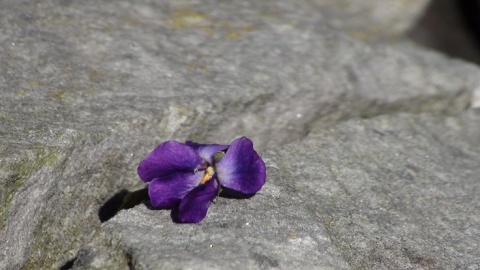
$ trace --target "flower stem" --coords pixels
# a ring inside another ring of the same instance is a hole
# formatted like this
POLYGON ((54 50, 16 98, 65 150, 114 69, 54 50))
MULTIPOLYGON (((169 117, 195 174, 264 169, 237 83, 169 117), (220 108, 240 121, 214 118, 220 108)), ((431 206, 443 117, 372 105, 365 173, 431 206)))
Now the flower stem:
MULTIPOLYGON (((216 204, 217 200, 219 196, 222 191, 222 189, 220 185, 218 184, 218 186, 216 197, 212 200, 212 203, 216 204)), ((219 181, 215 180, 216 181, 218 182, 219 181)))

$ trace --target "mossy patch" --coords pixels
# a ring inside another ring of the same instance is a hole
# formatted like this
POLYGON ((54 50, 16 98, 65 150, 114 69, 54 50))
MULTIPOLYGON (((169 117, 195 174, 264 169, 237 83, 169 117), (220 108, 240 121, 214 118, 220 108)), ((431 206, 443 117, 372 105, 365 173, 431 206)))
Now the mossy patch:
MULTIPOLYGON (((63 175, 64 178, 61 189, 52 191, 52 196, 47 196, 45 205, 51 206, 44 209, 37 226, 34 231, 29 248, 29 257, 21 269, 56 269, 76 256, 81 247, 92 240, 93 234, 100 226, 101 222, 98 217, 98 208, 104 197, 109 195, 113 191, 125 186, 125 181, 136 176, 125 157, 124 149, 113 148, 101 154, 93 164, 89 158, 92 148, 101 143, 105 138, 103 134, 92 135, 88 134, 88 138, 82 135, 77 137, 76 149, 81 149, 87 151, 74 154, 79 170, 74 171, 74 175, 69 175, 69 161, 64 165, 53 160, 56 169, 62 166, 67 166, 63 175), (77 180, 89 178, 76 186, 77 180)), ((47 157, 44 162, 50 162, 47 157)))
POLYGON ((6 114, 0 113, 0 122, 4 122, 13 121, 12 117, 6 114))
POLYGON ((65 97, 65 91, 62 89, 55 89, 50 92, 50 98, 62 102, 60 101, 64 101, 65 97))
POLYGON ((24 183, 26 179, 39 169, 45 166, 51 166, 55 165, 58 159, 58 149, 55 147, 46 147, 38 145, 33 146, 35 150, 29 155, 23 157, 6 168, 7 174, 5 185, 5 191, 3 194, 3 206, 0 212, 0 228, 4 228, 4 219, 8 212, 14 197, 17 192, 24 183))
POLYGON ((204 27, 208 25, 212 24, 212 20, 205 15, 201 13, 188 9, 179 9, 172 13, 170 26, 175 29, 180 29, 196 27, 204 27))
POLYGON ((65 257, 66 258, 73 257, 76 255, 73 251, 78 250, 83 243, 82 239, 84 235, 88 235, 87 229, 90 230, 97 227, 93 223, 88 226, 77 226, 77 224, 71 224, 73 221, 64 221, 54 217, 47 217, 42 220, 41 225, 34 233, 32 239, 34 239, 31 248, 31 253, 27 262, 22 267, 22 269, 55 269, 57 264, 59 263, 59 258, 65 257), (63 228, 62 233, 51 233, 51 227, 63 228), (66 224, 58 224, 63 222, 70 223, 71 226, 63 226, 66 224))
POLYGON ((212 18, 205 14, 189 9, 178 9, 170 16, 170 20, 169 26, 173 29, 177 30, 186 29, 197 29, 202 31, 210 36, 216 33, 220 33, 224 37, 228 39, 238 39, 242 37, 244 33, 252 31, 256 29, 256 25, 252 24, 244 25, 233 25, 231 22, 223 20, 217 20, 212 18))

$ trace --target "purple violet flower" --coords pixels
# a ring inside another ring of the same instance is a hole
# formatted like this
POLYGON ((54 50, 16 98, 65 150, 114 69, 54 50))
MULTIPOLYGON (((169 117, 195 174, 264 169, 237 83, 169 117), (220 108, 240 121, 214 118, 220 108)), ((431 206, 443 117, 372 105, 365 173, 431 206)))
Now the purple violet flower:
POLYGON ((139 176, 144 182, 149 183, 148 192, 152 206, 156 208, 173 208, 178 207, 178 218, 180 222, 191 223, 198 223, 206 216, 209 205, 219 194, 222 187, 247 195, 256 193, 264 185, 266 177, 266 170, 264 162, 253 148, 253 142, 244 136, 233 141, 231 145, 207 144, 200 144, 188 141, 184 144, 176 141, 167 141, 158 146, 139 164, 138 171, 139 176))

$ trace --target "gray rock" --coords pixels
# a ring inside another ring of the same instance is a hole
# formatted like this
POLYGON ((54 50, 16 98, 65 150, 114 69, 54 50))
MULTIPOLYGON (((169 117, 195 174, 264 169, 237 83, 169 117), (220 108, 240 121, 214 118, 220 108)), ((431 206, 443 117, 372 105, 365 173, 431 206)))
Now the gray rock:
MULTIPOLYGON (((402 112, 431 112, 439 114, 455 114, 472 104, 472 94, 479 84, 477 67, 420 49, 409 43, 370 45, 346 35, 344 29, 330 26, 313 6, 321 3, 299 4, 295 1, 226 3, 220 1, 160 3, 153 1, 43 1, 35 3, 10 0, 0 4, 0 147, 0 240, 0 268, 13 269, 56 268, 75 256, 85 243, 91 241, 100 225, 98 210, 107 199, 123 188, 133 189, 141 185, 135 173, 136 165, 156 144, 168 139, 190 140, 227 143, 241 134, 253 138, 258 149, 265 149, 303 138, 312 131, 346 119, 402 112)), ((336 258, 334 253, 327 253, 326 258, 336 258)), ((371 20, 359 13, 367 22, 371 20)))
POLYGON ((391 39, 402 35, 408 30, 413 27, 419 17, 426 7, 428 3, 433 2, 428 0, 416 1, 401 0, 389 1, 374 0, 358 1, 355 2, 346 0, 333 1, 329 0, 315 0, 311 1, 304 1, 324 17, 323 19, 326 23, 344 31, 350 35, 360 39, 373 40, 377 40, 391 39))
POLYGON ((370 120, 350 121, 310 135, 304 140, 267 151, 263 155, 268 168, 268 182, 257 195, 247 200, 221 199, 211 207, 206 219, 199 224, 174 224, 167 210, 149 210, 143 205, 120 213, 102 226, 96 243, 82 251, 72 269, 93 268, 104 269, 106 264, 113 269, 127 268, 128 264, 136 269, 301 269, 475 269, 480 267, 480 253, 478 246, 480 231, 478 225, 480 201, 477 195, 480 189, 479 175, 480 149, 480 111, 472 111, 459 116, 442 118, 429 115, 414 115, 382 116, 370 120), (118 261, 107 254, 127 254, 118 261))
POLYGON ((307 206, 315 208, 315 215, 326 222, 331 239, 342 252, 345 259, 355 268, 380 269, 474 269, 480 266, 478 243, 480 231, 476 225, 479 217, 477 210, 480 204, 477 194, 479 189, 480 129, 480 113, 476 110, 457 117, 438 118, 424 115, 417 117, 402 114, 398 117, 381 117, 368 121, 342 125, 310 137, 300 144, 284 148, 281 154, 283 163, 289 162, 290 179, 307 179, 312 181, 295 181, 295 188, 302 190, 311 190, 310 195, 318 200, 307 206), (314 159, 315 166, 305 166, 314 159), (316 159, 314 151, 310 148, 318 149, 316 159))

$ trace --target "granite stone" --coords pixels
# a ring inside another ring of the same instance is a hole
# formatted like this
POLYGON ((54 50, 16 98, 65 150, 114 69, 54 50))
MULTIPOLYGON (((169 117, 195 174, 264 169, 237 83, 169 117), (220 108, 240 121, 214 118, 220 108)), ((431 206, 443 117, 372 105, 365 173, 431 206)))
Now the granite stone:
POLYGON ((480 111, 470 111, 454 117, 402 114, 394 116, 381 116, 366 120, 351 120, 324 130, 312 133, 301 141, 285 145, 262 153, 267 164, 268 182, 261 191, 248 200, 221 198, 211 207, 205 220, 199 224, 177 224, 172 222, 168 210, 149 210, 144 204, 124 211, 102 225, 95 242, 81 251, 72 269, 93 268, 104 269, 105 265, 118 269, 166 269, 473 269, 480 267, 480 253, 478 246, 480 231, 478 227, 480 200, 477 195, 480 189, 480 144, 480 111), (127 254, 118 259, 107 254, 127 254))
MULTIPOLYGON (((108 199, 125 189, 131 190, 143 186, 136 174, 137 163, 160 142, 170 139, 225 143, 244 135, 252 138, 257 149, 266 151, 305 138, 310 134, 346 120, 402 113, 416 114, 426 112, 442 117, 456 115, 477 104, 480 80, 478 67, 419 47, 401 37, 403 29, 412 24, 426 1, 396 1, 404 7, 404 17, 385 12, 378 18, 381 1, 363 1, 347 8, 322 1, 171 1, 75 1, 65 0, 25 1, 7 0, 0 3, 0 237, 0 269, 43 269, 58 268, 77 257, 76 266, 85 258, 79 251, 91 254, 99 264, 105 263, 93 251, 106 255, 115 268, 120 260, 132 265, 130 251, 108 254, 113 250, 93 243, 103 243, 100 210, 108 199), (385 26, 392 25, 390 34, 399 38, 392 41, 381 31, 368 31, 381 17, 385 26), (358 25, 367 36, 353 33, 350 26, 358 25), (342 18, 342 23, 335 22, 334 18, 342 18)), ((311 238, 299 241, 298 257, 317 254, 325 267, 347 267, 353 262, 326 239, 311 238)), ((255 256, 244 249, 253 240, 246 239, 238 244, 245 262, 254 267, 262 261, 265 268, 286 263, 273 254, 284 252, 273 247, 269 255, 254 249, 255 256)), ((309 209, 295 213, 285 213, 280 223, 295 225, 295 217, 310 220, 309 209)), ((288 201, 270 199, 270 204, 289 205, 288 201)), ((276 232, 272 231, 265 238, 274 239, 276 232)), ((330 235, 322 230, 318 235, 330 235)), ((239 207, 232 204, 231 212, 239 207)), ((114 224, 115 218, 104 225, 114 224)))

